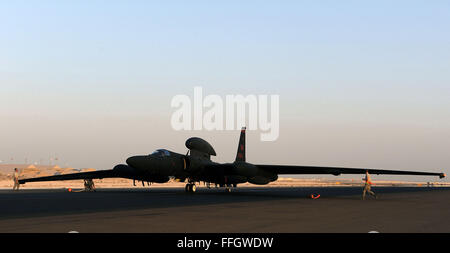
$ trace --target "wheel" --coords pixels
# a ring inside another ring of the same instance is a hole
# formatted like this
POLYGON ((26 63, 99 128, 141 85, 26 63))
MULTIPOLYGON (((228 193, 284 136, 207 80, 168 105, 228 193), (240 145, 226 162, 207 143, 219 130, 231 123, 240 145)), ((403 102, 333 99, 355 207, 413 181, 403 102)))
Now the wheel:
POLYGON ((196 185, 194 184, 192 184, 190 188, 190 191, 193 193, 197 192, 196 191, 196 185))
POLYGON ((225 188, 225 192, 230 193, 231 193, 231 188, 225 188))
POLYGON ((185 192, 190 192, 190 184, 186 184, 185 188, 185 192))

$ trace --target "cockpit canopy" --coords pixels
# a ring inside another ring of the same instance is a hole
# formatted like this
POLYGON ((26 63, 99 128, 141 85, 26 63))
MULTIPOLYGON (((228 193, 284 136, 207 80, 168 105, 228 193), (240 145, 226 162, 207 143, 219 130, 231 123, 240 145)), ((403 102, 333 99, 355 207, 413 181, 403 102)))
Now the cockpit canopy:
POLYGON ((158 157, 166 157, 170 156, 170 152, 168 150, 164 149, 159 149, 155 151, 151 154, 150 155, 158 157))

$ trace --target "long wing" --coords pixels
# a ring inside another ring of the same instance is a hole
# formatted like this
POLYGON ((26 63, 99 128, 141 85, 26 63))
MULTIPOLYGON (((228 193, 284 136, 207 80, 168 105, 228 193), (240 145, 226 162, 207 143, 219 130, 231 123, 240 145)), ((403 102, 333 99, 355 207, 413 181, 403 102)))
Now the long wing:
POLYGON ((85 172, 68 174, 51 176, 34 178, 20 179, 19 182, 21 184, 28 182, 51 181, 64 180, 91 179, 96 179, 109 178, 120 177, 118 171, 116 170, 98 170, 100 171, 85 172))
POLYGON ((426 172, 409 171, 391 170, 371 169, 353 168, 331 167, 307 166, 299 166, 277 165, 255 165, 259 168, 271 173, 282 174, 330 174, 334 175, 349 174, 365 174, 366 170, 369 174, 374 174, 381 175, 379 174, 402 175, 411 175, 434 176, 438 176, 443 179, 446 175, 444 173, 426 172))

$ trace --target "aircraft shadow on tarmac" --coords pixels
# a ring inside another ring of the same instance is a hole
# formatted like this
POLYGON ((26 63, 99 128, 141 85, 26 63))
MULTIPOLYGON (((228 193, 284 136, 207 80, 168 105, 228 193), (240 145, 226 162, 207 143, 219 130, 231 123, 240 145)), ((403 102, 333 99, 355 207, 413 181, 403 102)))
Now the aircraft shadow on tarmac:
MULTIPOLYGON (((246 202, 305 199, 310 198, 311 194, 320 194, 322 199, 349 199, 360 200, 362 187, 292 187, 290 188, 239 188, 229 194, 220 189, 213 189, 199 188, 199 191, 193 194, 187 193, 180 189, 176 188, 152 189, 99 189, 96 193, 80 192, 69 192, 61 190, 50 190, 42 191, 27 190, 20 192, 0 191, 0 201, 2 205, 0 212, 0 219, 22 218, 29 217, 63 215, 70 214, 133 210, 140 209, 152 209, 176 207, 201 206, 220 204, 234 204, 246 202)), ((423 191, 450 190, 446 188, 393 187, 380 187, 375 189, 377 193, 383 196, 393 193, 402 193, 423 191)))

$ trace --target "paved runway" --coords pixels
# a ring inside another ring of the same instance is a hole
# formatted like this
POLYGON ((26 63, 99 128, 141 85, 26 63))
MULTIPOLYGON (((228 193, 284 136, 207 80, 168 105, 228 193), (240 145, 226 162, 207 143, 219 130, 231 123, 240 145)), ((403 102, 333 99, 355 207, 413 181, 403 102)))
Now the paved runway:
POLYGON ((361 187, 296 188, 237 188, 230 194, 218 189, 206 189, 202 187, 194 194, 189 194, 178 188, 149 188, 145 189, 99 189, 96 193, 78 192, 68 192, 64 190, 22 190, 18 192, 7 190, 0 190, 0 232, 66 232, 70 231, 87 232, 253 232, 355 232, 366 233, 370 231, 387 232, 450 232, 450 188, 436 188, 374 187, 380 198, 361 201, 361 187), (322 195, 319 199, 310 199, 311 193, 322 195))

